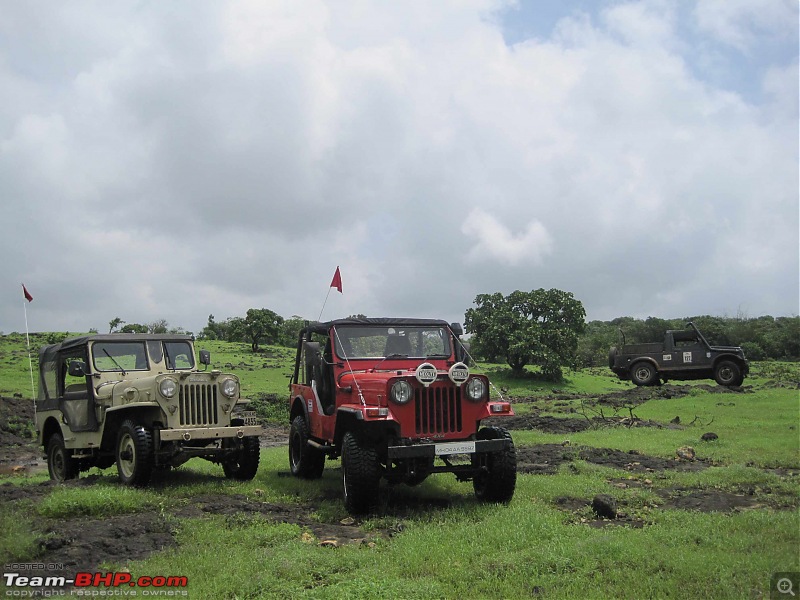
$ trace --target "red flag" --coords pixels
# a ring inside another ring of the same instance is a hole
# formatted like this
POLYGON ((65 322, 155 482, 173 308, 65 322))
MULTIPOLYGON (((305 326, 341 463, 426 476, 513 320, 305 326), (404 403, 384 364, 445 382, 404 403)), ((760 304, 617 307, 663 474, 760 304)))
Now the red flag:
POLYGON ((33 298, 31 294, 29 293, 24 284, 22 284, 23 291, 24 297, 28 302, 32 302, 33 298))
POLYGON ((330 287, 335 287, 338 291, 338 292, 342 293, 342 281, 339 267, 337 266, 335 273, 331 282, 330 287))

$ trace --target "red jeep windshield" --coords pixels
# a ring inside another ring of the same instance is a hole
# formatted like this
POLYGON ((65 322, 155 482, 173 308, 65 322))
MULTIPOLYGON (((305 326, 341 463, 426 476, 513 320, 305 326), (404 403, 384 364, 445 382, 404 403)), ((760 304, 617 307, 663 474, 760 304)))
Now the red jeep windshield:
POLYGON ((450 333, 445 327, 425 327, 403 326, 394 327, 372 326, 340 326, 335 328, 335 343, 336 353, 339 358, 356 359, 369 359, 382 358, 393 355, 412 358, 441 357, 445 358, 451 355, 450 333))

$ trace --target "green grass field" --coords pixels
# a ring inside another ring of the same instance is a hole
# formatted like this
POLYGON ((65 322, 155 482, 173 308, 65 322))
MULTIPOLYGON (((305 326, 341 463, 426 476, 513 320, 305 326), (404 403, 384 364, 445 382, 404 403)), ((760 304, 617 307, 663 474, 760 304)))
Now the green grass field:
MULTIPOLYGON (((121 488, 114 469, 95 471, 92 485, 41 487, 47 473, 0 477, 0 492, 25 487, 32 494, 10 502, 0 493, 0 556, 4 563, 37 560, 42 556, 43 525, 91 519, 111 520, 122 515, 155 515, 173 534, 178 545, 126 564, 107 562, 103 569, 129 568, 133 575, 179 575, 188 577, 190 598, 768 598, 773 573, 800 571, 800 402, 797 364, 756 364, 743 392, 724 392, 706 387, 714 382, 692 382, 689 394, 653 399, 629 408, 638 419, 665 424, 679 416, 681 428, 607 426, 561 435, 533 429, 512 431, 519 453, 536 446, 561 444, 575 456, 584 447, 634 451, 632 462, 649 456, 672 460, 678 447, 693 446, 705 470, 623 470, 577 458, 563 463, 551 474, 519 474, 515 497, 509 505, 485 505, 475 502, 470 483, 459 483, 450 475, 434 475, 417 487, 382 488, 378 513, 357 522, 365 542, 323 546, 315 526, 336 526, 347 518, 341 502, 339 461, 330 461, 321 480, 308 482, 289 477, 286 447, 263 449, 260 469, 253 482, 226 481, 220 467, 195 459, 143 490, 121 488), (622 514, 618 521, 600 521, 587 503, 598 493, 615 497, 622 514), (675 506, 694 498, 731 500, 736 506, 715 512, 675 506), (214 498, 215 511, 194 510, 214 498), (719 439, 704 443, 699 437, 709 430, 719 439), (249 508, 231 513, 220 508, 227 504, 249 508), (272 518, 275 506, 289 512, 272 518)), ((544 384, 533 375, 516 379, 500 365, 481 365, 499 392, 516 400, 516 412, 586 420, 581 411, 582 401, 633 387, 600 369, 568 372, 564 383, 544 384)), ((286 398, 293 351, 274 347, 254 356, 244 344, 197 343, 211 351, 213 365, 240 376, 245 396, 286 398)), ((27 351, 0 337, 0 394, 28 394, 27 351)), ((270 403, 265 412, 279 419, 282 412, 270 403)))

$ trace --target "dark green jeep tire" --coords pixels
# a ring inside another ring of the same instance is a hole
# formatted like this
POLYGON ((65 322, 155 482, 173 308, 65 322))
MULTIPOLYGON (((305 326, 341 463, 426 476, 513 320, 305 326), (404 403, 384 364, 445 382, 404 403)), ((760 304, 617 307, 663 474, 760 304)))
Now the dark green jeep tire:
POLYGON ((638 386, 648 386, 655 385, 658 381, 658 374, 654 365, 645 361, 641 361, 632 365, 630 372, 632 382, 638 386))
POLYGON ((740 386, 743 382, 744 378, 738 365, 732 361, 724 360, 717 365, 714 372, 714 378, 719 385, 726 386, 740 386))

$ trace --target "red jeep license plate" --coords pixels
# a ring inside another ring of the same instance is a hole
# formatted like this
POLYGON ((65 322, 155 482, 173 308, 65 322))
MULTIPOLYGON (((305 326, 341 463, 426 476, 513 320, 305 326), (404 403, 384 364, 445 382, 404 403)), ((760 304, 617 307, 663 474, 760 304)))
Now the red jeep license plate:
POLYGON ((468 441, 466 442, 455 442, 435 444, 435 455, 437 456, 455 454, 475 453, 475 441, 468 441))

